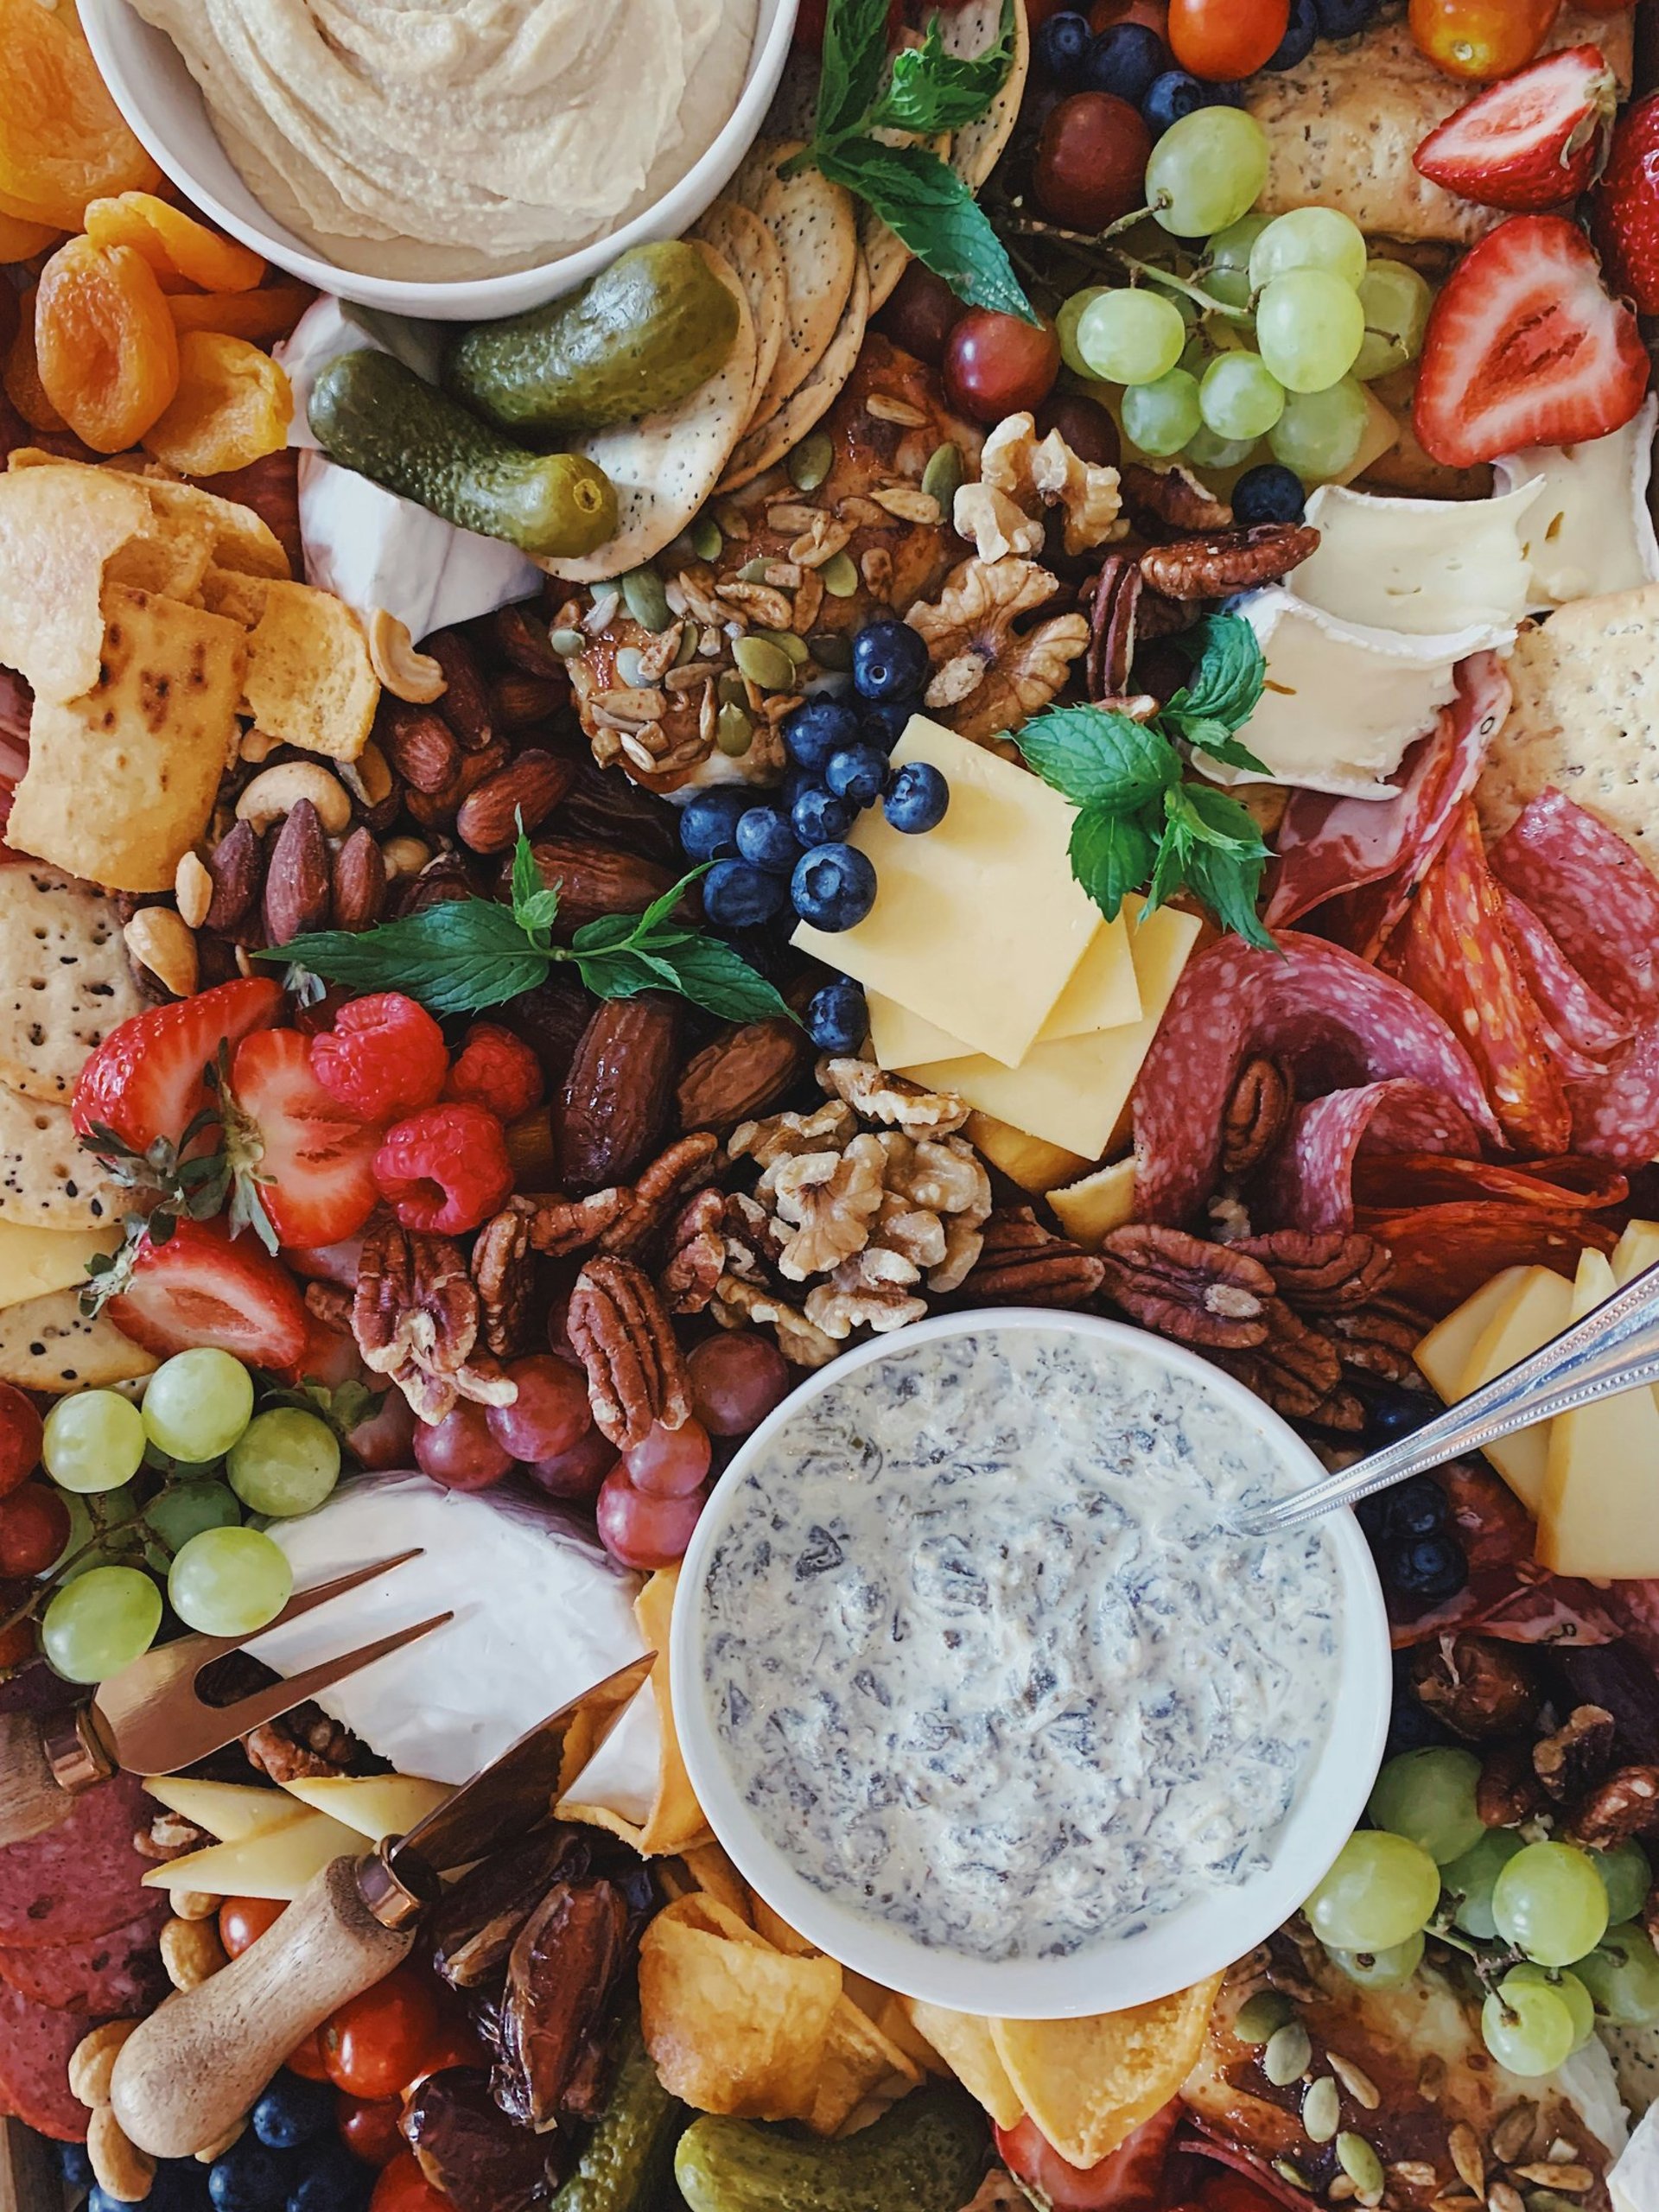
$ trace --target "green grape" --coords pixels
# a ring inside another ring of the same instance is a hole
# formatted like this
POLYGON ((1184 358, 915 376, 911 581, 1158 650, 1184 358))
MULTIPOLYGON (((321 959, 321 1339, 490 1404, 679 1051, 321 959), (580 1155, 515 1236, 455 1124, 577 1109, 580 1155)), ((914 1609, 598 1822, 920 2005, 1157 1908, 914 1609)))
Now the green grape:
POLYGON ((200 1465, 223 1457, 245 1429, 252 1414, 254 1393, 251 1377, 241 1362, 225 1351, 200 1346, 174 1356, 158 1368, 146 1388, 142 1411, 143 1428, 156 1448, 175 1460, 200 1465))
POLYGON ((1492 1911, 1492 1896, 1497 1878, 1504 1866, 1523 1847, 1522 1839, 1512 1830, 1495 1829, 1487 1831, 1473 1847, 1443 1868, 1443 1882, 1446 1893, 1458 1899, 1453 1924, 1480 1941, 1491 1941, 1497 1934, 1492 1911))
POLYGON ((1184 367, 1176 367, 1154 383, 1126 387, 1122 402, 1122 430, 1135 447, 1149 455, 1162 457, 1179 453, 1201 425, 1199 388, 1197 378, 1184 367))
POLYGON ((289 1517, 311 1511, 330 1494, 338 1480, 341 1462, 340 1446, 331 1427, 317 1415, 297 1408, 276 1408, 257 1415, 229 1454, 226 1472, 232 1491, 252 1511, 275 1517, 289 1517))
POLYGON ((1633 1839, 1595 1855, 1595 1862, 1607 1891, 1610 1923, 1619 1923, 1634 1918, 1644 1903, 1654 1881, 1648 1856, 1633 1839))
POLYGON ((1192 376, 1195 381, 1200 378, 1214 355, 1215 350, 1204 333, 1200 331, 1193 334, 1184 350, 1178 366, 1192 376))
POLYGON ((171 1555, 204 1529, 238 1525, 242 1515, 237 1499, 223 1483, 210 1478, 171 1484, 145 1508, 145 1521, 156 1541, 146 1548, 146 1560, 158 1573, 166 1574, 171 1555))
POLYGON ((124 1484, 86 1500, 69 1498, 72 1516, 71 1538, 64 1556, 74 1560, 65 1570, 65 1580, 72 1580, 94 1568, 120 1564, 136 1564, 143 1546, 141 1509, 132 1485, 124 1484))
POLYGON ((1096 286, 1073 294, 1063 302, 1056 317, 1056 327, 1064 364, 1076 374, 1094 379, 1077 348, 1077 329, 1082 315, 1095 301, 1104 296, 1109 287, 1096 286))
POLYGON ((1548 1841, 1526 1845, 1501 1872, 1494 1889, 1493 1915, 1498 1936, 1541 1965, 1558 1967, 1574 1964, 1599 1942, 1608 1926, 1607 1891, 1594 1859, 1587 1853, 1566 1844, 1548 1841))
POLYGON ((1420 1844, 1442 1867, 1472 1850, 1487 1833, 1474 1802, 1482 1763, 1471 1751, 1438 1745, 1412 1751, 1389 1760, 1382 1768, 1366 1809, 1374 1823, 1420 1844))
POLYGON ((41 1621, 41 1641, 46 1657, 57 1673, 69 1680, 85 1683, 99 1682, 140 1656, 150 1645, 162 1621, 162 1593, 149 1576, 136 1567, 104 1566, 78 1576, 54 1594, 41 1621))
POLYGON ((1249 213, 1211 238, 1205 250, 1203 265, 1205 272, 1241 271, 1248 275, 1252 251, 1271 219, 1261 213, 1249 213))
POLYGON ((1533 1961, 1525 1961, 1509 1971, 1501 1986, 1505 1989, 1515 1984, 1538 1984, 1553 1989, 1567 2006, 1573 2021, 1575 2050, 1584 2044, 1596 2031, 1596 2014, 1594 2002, 1586 1986, 1575 1972, 1560 1971, 1554 1973, 1533 1961))
POLYGON ((1576 2039, 1573 2013, 1564 1997, 1546 1984, 1519 1983, 1511 1977, 1486 1998, 1482 2012, 1482 2032, 1487 2049, 1498 2063, 1519 2076, 1535 2076, 1551 2074, 1570 2056, 1576 2039))
POLYGON ((1430 1923, 1440 1901, 1440 1878, 1436 1863, 1419 1845, 1388 1831, 1359 1831, 1350 1837, 1330 1872, 1311 1894, 1304 1908, 1319 1937, 1329 1947, 1374 1954, 1403 1945, 1430 1923))
POLYGON ((1357 289, 1365 322, 1365 335, 1352 372, 1362 382, 1369 382, 1409 364, 1419 356, 1434 296, 1431 287, 1418 271, 1403 264, 1384 258, 1371 261, 1357 289))
POLYGON ((1325 391, 1312 395, 1292 394, 1280 421, 1268 436, 1274 457, 1310 484, 1331 480, 1351 467, 1360 450, 1370 416, 1363 388, 1349 378, 1325 391))
POLYGON ((1600 2015, 1613 2024, 1622 2026, 1659 2026, 1659 1955, 1642 1925, 1628 1923, 1609 1929, 1599 1948, 1576 1963, 1574 1972, 1590 1993, 1600 2015))
POLYGON ((1185 457, 1196 467, 1219 474, 1239 468, 1248 461, 1260 441, 1254 439, 1227 440, 1218 437, 1205 427, 1200 427, 1189 442, 1185 450, 1185 457))
POLYGON ((1420 1931, 1401 1943, 1376 1952, 1332 1949, 1330 1955, 1351 1981, 1363 1987, 1375 1989, 1395 1989, 1409 1983, 1421 1961, 1426 1945, 1425 1935, 1420 1931))
POLYGON ((245 1527, 219 1527, 205 1529, 189 1539, 176 1554, 168 1577, 168 1595, 175 1612, 188 1626, 214 1636, 245 1636, 266 1625, 281 1611, 291 1592, 292 1573, 285 1554, 267 1534, 245 1527))
POLYGON ((1247 351, 1219 354, 1205 375, 1200 389, 1200 403, 1205 425, 1218 436, 1229 440, 1255 440, 1271 430, 1283 412, 1286 398, 1283 387, 1269 374, 1257 355, 1247 351))
POLYGON ((1364 311, 1353 288, 1325 272, 1312 269, 1294 270, 1272 281, 1259 295, 1256 314, 1257 349, 1272 373, 1292 392, 1324 392, 1349 374, 1357 356, 1365 334, 1364 311))
POLYGON ((1187 342, 1186 326, 1166 296, 1147 290, 1115 289, 1106 291, 1086 308, 1077 326, 1076 344, 1089 375, 1128 386, 1154 382, 1176 365, 1187 342))
POLYGON ((1155 144, 1147 170, 1147 189, 1156 220, 1166 230, 1178 236, 1198 238, 1224 230, 1249 213, 1266 183, 1269 162, 1268 142, 1259 123, 1242 110, 1220 105, 1198 109, 1175 123, 1155 144))
POLYGON ((143 1420, 137 1406, 111 1389, 92 1389, 59 1399, 46 1418, 41 1459, 48 1474, 65 1490, 89 1494, 111 1490, 130 1481, 143 1462, 146 1439, 143 1420))
POLYGON ((1214 299, 1227 306, 1242 308, 1249 306, 1252 293, 1248 270, 1218 269, 1211 273, 1205 282, 1205 289, 1214 299))
POLYGON ((1351 289, 1357 289, 1367 271, 1367 250, 1364 234, 1348 216, 1332 207, 1313 206, 1292 210, 1265 225, 1250 252, 1249 269, 1252 286, 1258 293, 1275 279, 1295 270, 1310 270, 1325 273, 1351 289))

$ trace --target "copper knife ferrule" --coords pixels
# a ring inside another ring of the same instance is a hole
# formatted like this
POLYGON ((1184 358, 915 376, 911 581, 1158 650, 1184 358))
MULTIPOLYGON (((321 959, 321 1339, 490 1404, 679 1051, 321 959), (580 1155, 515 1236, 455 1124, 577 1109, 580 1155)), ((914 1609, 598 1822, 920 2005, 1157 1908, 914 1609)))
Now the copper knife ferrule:
POLYGON ((90 1703, 41 1724, 41 1747, 54 1779, 67 1794, 76 1795, 116 1774, 118 1764, 99 1738, 90 1703))
POLYGON ((395 1931, 409 1926, 440 1899, 441 1882, 429 1867, 414 1852, 398 1856, 403 1837, 386 1837, 378 1844, 373 1853, 361 1862, 356 1872, 359 1893, 367 1910, 384 1927, 395 1931))

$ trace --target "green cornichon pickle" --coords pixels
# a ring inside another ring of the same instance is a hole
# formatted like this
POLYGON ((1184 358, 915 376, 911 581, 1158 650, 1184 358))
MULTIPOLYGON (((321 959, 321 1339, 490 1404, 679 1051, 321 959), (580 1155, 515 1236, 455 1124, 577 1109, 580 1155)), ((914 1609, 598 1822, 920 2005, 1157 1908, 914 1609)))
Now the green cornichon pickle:
POLYGON ((675 2177, 690 2212, 957 2212, 972 2197, 986 2167, 988 2151, 987 2123, 978 2107, 955 2086, 934 2085, 907 2096, 875 2124, 842 2141, 794 2137, 776 2128, 722 2118, 700 2117, 682 2137, 675 2159, 675 2177))
POLYGON ((512 444, 386 353, 363 349, 336 358, 316 378, 308 410, 309 426, 327 455, 461 527, 511 543, 533 556, 569 559, 588 555, 615 535, 618 516, 615 490, 601 469, 582 454, 535 454, 512 444))
POLYGON ((695 245, 677 240, 632 248, 573 297, 464 332, 451 350, 444 374, 447 386, 464 404, 512 434, 538 437, 607 426, 672 407, 717 372, 730 353, 739 327, 738 302, 695 245))
POLYGON ((548 2212, 657 2212, 670 2198, 674 2145, 688 2118, 687 2108, 664 2088, 642 2042, 637 2018, 625 2030, 620 2065, 605 2112, 594 2128, 575 2171, 551 2199, 548 2212))

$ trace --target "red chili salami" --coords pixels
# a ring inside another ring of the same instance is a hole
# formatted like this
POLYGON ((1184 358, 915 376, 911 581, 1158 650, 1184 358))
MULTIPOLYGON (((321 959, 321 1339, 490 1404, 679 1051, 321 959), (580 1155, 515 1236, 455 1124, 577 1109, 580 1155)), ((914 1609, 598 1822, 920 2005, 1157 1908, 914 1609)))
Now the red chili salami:
POLYGON ((168 1985, 156 1946, 161 1928, 169 1916, 168 1898, 162 1893, 145 1912, 124 1927, 79 1942, 30 1947, 0 1948, 0 1980, 36 2004, 70 2012, 129 2017, 151 2009, 165 1993, 168 1985))
POLYGON ((1567 959, 1593 991, 1622 1014, 1638 1016, 1659 1008, 1659 885, 1630 845, 1555 789, 1540 793, 1490 852, 1492 871, 1544 924, 1567 959))
POLYGON ((1433 1151, 1479 1154, 1480 1132, 1454 1101, 1407 1077, 1341 1091, 1299 1106, 1265 1178, 1259 1210, 1264 1226, 1316 1230, 1352 1228, 1357 1157, 1363 1149, 1384 1154, 1433 1151))
POLYGON ((1568 1081, 1585 1079, 1604 1072, 1608 1058, 1633 1034, 1633 1022, 1619 1014, 1584 981, 1541 920, 1513 892, 1503 890, 1503 912, 1508 932, 1535 1004, 1547 1024, 1552 1050, 1568 1081))
POLYGON ((1628 1046, 1622 1047, 1605 1072, 1570 1086, 1568 1095, 1573 1117, 1573 1147, 1627 1167, 1636 1167, 1659 1157, 1659 1018, 1644 1026, 1628 1046))
POLYGON ((1489 1141, 1499 1133, 1472 1062, 1443 1020, 1402 984, 1338 947, 1299 933, 1287 931, 1272 951, 1225 938, 1188 964, 1144 1065, 1134 1096, 1138 1217, 1183 1226, 1196 1216, 1216 1185, 1224 1109, 1243 1062, 1254 1054, 1274 1056, 1292 1066, 1299 1092, 1312 1096, 1398 1077, 1408 1077, 1451 1100, 1489 1141))
POLYGON ((38 2005, 9 1986, 0 1984, 0 2107, 41 2133, 60 2141, 84 2141, 91 2113, 70 2092, 67 2076, 68 2058, 95 2022, 86 2014, 68 2012, 38 2005))
POLYGON ((1391 1211, 1357 1206, 1354 1226, 1389 1247, 1395 1263, 1388 1294, 1436 1319, 1446 1315, 1503 1268, 1516 1265, 1545 1265, 1571 1277, 1585 1247, 1610 1254, 1618 1242, 1618 1231, 1603 1220, 1581 1211, 1554 1211, 1535 1205, 1499 1200, 1472 1201, 1391 1211))
POLYGON ((1368 1146, 1355 1163, 1353 1179, 1357 1205, 1388 1209, 1454 1204, 1479 1199, 1513 1200, 1558 1213, 1580 1208, 1592 1212, 1619 1205, 1630 1196, 1627 1176, 1604 1161, 1571 1155, 1522 1167, 1442 1154, 1406 1154, 1380 1159, 1368 1146))
POLYGON ((136 1777, 123 1773, 95 1786, 76 1801, 67 1818, 44 1834, 0 1849, 0 1947, 31 1948, 78 1943, 124 1928, 149 1910, 155 1895, 140 1885, 149 1864, 133 1847, 132 1836, 154 1808, 136 1777))

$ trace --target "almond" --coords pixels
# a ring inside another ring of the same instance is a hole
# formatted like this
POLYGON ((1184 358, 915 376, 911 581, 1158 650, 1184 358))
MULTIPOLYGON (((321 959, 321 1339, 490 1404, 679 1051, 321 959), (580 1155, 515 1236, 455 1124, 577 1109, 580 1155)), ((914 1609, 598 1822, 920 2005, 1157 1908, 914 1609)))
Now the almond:
POLYGON ((477 787, 462 803, 456 816, 456 831, 461 841, 476 852, 486 854, 506 851, 513 846, 520 823, 526 831, 536 829, 568 791, 575 773, 575 762, 540 750, 527 750, 477 787))
POLYGON ((520 602, 497 608, 489 621, 496 650, 518 671, 541 677, 557 678, 564 677, 564 663, 551 645, 549 626, 531 604, 520 602))
POLYGON ((548 720, 569 701, 569 687, 564 680, 536 677, 519 671, 496 677, 490 687, 493 715, 498 728, 509 732, 521 731, 548 720))
POLYGON ((461 763, 460 746, 447 722, 430 709, 397 709, 389 716, 385 749, 395 769, 411 791, 434 794, 445 789, 459 773, 461 763))
POLYGON ((438 630, 421 642, 423 652, 437 661, 446 678, 446 688, 438 703, 442 715, 466 752, 480 752, 491 744, 494 734, 489 691, 470 644, 458 631, 438 630))
POLYGON ((410 792, 406 800, 409 813, 424 828, 435 829, 452 823, 461 806, 474 790, 507 764, 510 750, 505 742, 498 742, 483 750, 461 755, 456 774, 440 790, 429 793, 410 792))
POLYGON ((386 899, 387 874, 383 855, 367 827, 359 827, 348 837, 334 857, 333 870, 333 906, 334 927, 354 934, 371 928, 380 919, 386 899))
POLYGON ((532 850, 544 884, 560 887, 560 908, 556 932, 567 937, 587 922, 609 915, 641 912, 671 886, 676 879, 669 868, 628 853, 577 838, 555 837, 537 841, 532 850))
POLYGON ((677 1094, 681 1126, 687 1130, 709 1129, 725 1134, 742 1121, 761 1115, 782 1097, 807 1067, 811 1049, 804 1032, 793 1023, 776 1020, 734 1028, 715 1040, 690 1061, 680 1076, 677 1094))
POLYGON ((626 1181, 658 1148, 669 1124, 676 1058, 677 1013, 673 1001, 653 995, 601 1003, 578 1043, 554 1113, 554 1134, 563 1185, 578 1194, 626 1181))
POLYGON ((283 945, 296 937, 325 925, 330 912, 332 870, 327 841, 315 806, 308 799, 302 799, 287 816, 273 845, 265 881, 264 920, 269 943, 283 945))
POLYGON ((260 838, 248 822, 238 821, 214 849, 207 865, 213 884, 213 895, 202 925, 210 933, 234 930, 249 916, 257 895, 264 874, 264 854, 260 838))

